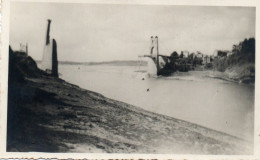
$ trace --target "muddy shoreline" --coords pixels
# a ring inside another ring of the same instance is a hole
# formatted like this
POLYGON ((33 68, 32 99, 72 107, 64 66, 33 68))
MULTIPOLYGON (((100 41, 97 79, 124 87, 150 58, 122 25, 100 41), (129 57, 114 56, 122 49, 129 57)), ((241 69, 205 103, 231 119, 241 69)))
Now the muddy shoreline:
POLYGON ((49 77, 42 77, 40 78, 26 78, 26 85, 22 90, 32 94, 26 96, 41 96, 40 100, 34 99, 30 101, 23 100, 19 105, 25 113, 21 115, 19 121, 21 129, 15 137, 8 144, 7 151, 24 151, 71 152, 94 152, 117 153, 182 153, 205 154, 245 154, 250 153, 250 143, 230 135, 205 128, 195 124, 150 112, 144 110, 125 103, 109 99, 99 94, 85 90, 61 80, 49 77))

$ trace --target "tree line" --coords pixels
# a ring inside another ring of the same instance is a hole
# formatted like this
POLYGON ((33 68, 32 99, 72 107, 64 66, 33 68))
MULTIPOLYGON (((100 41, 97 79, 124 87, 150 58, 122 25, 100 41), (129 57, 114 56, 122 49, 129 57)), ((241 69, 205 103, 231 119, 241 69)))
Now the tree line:
POLYGON ((248 63, 255 63, 255 38, 248 38, 250 39, 245 39, 237 44, 234 44, 232 47, 232 54, 229 56, 219 58, 215 58, 213 62, 213 64, 214 68, 220 71, 224 71, 229 67, 236 65, 240 65, 248 63))

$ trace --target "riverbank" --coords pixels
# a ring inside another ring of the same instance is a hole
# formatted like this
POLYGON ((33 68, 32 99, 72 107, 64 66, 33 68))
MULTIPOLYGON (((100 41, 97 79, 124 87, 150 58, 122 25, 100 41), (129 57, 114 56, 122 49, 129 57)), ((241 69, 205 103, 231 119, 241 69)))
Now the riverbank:
POLYGON ((215 70, 205 70, 209 73, 208 75, 209 77, 214 78, 222 79, 228 81, 240 83, 254 85, 255 81, 255 68, 254 64, 250 63, 246 63, 248 64, 238 65, 232 66, 228 68, 223 72, 222 72, 215 70))
POLYGON ((38 69, 31 66, 34 62, 23 56, 15 53, 11 55, 9 79, 8 132, 7 151, 20 151, 25 152, 29 151, 52 152, 94 152, 117 153, 160 153, 193 154, 252 154, 253 145, 248 142, 230 135, 206 128, 201 126, 177 119, 146 111, 132 105, 107 98, 100 94, 82 89, 61 79, 51 77, 46 75, 38 69), (28 67, 34 70, 29 75, 28 67))
POLYGON ((224 73, 228 78, 234 80, 234 81, 238 81, 240 83, 250 84, 254 84, 255 82, 255 64, 251 63, 246 63, 248 64, 238 65, 237 65, 227 68, 224 73))
POLYGON ((217 71, 224 72, 223 77, 232 80, 236 81, 240 83, 250 84, 254 84, 255 82, 255 38, 251 37, 253 38, 245 39, 237 44, 232 45, 232 51, 231 51, 229 56, 227 56, 227 53, 219 51, 218 54, 217 52, 218 56, 214 58, 212 63, 213 65, 213 69, 217 71), (223 55, 220 54, 222 53, 223 55))

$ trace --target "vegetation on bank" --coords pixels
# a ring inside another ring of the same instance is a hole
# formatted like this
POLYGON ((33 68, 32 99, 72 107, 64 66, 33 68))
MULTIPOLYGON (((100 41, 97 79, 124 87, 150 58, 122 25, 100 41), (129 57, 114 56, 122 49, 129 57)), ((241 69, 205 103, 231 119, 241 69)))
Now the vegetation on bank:
POLYGON ((220 58, 214 59, 213 64, 213 65, 216 70, 224 72, 227 68, 237 65, 243 65, 249 63, 255 64, 255 39, 253 38, 249 38, 251 39, 246 39, 238 44, 237 45, 233 45, 232 54, 233 55, 228 56, 224 56, 220 58))
POLYGON ((213 62, 213 69, 223 72, 227 75, 228 78, 238 81, 246 83, 254 83, 255 77, 255 38, 250 38, 243 41, 242 41, 238 44, 233 45, 232 54, 229 56, 219 57, 214 59, 213 62))
POLYGON ((194 53, 189 54, 188 56, 184 56, 183 51, 180 55, 175 51, 167 58, 169 59, 164 61, 166 61, 166 63, 164 67, 160 72, 161 72, 161 75, 166 75, 166 76, 172 73, 173 72, 179 71, 182 72, 187 72, 190 70, 194 70, 196 66, 198 66, 202 65, 203 61, 202 57, 203 57, 201 53, 199 51, 197 55, 194 53), (198 56, 199 54, 199 58, 198 56))

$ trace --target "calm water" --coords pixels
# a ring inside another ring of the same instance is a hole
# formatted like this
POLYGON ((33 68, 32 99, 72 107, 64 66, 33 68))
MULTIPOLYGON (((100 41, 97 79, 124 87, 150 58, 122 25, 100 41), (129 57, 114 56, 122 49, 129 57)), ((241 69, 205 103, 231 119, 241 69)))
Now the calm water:
POLYGON ((59 65, 59 71, 63 79, 74 84, 78 85, 83 88, 100 93, 107 97, 122 101, 142 108, 147 110, 177 118, 198 124, 210 128, 243 138, 251 141, 253 137, 254 105, 254 87, 235 83, 217 79, 209 78, 204 75, 207 75, 205 71, 193 71, 186 73, 176 74, 169 77, 150 77, 145 73, 134 71, 141 70, 146 70, 146 67, 120 66, 113 66, 97 65, 93 66, 75 65, 59 65))

